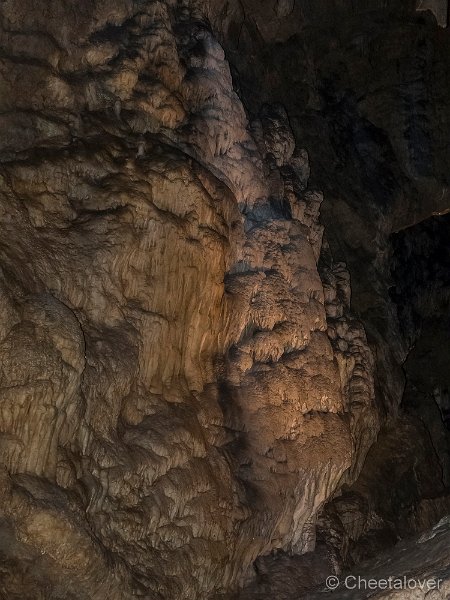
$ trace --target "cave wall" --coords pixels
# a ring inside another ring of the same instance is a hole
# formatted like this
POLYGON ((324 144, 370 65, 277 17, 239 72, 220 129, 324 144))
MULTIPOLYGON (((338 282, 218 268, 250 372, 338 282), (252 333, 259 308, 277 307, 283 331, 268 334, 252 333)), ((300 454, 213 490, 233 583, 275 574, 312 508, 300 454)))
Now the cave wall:
POLYGON ((1 4, 1 221, 1 475, 1 592, 9 598, 81 598, 220 598, 254 577, 253 560, 276 551, 299 555, 315 548, 318 510, 341 486, 355 483, 382 423, 397 411, 405 384, 400 366, 409 349, 387 290, 391 282, 386 246, 390 233, 446 207, 446 84, 442 77, 448 40, 429 13, 414 13, 415 3, 387 8, 385 2, 337 3, 332 10, 323 3, 218 3, 124 0, 50 2, 45 8, 7 0, 1 4))
MULTIPOLYGON (((4 593, 18 597, 33 585, 44 598, 47 591, 62 596, 123 598, 145 593, 156 597, 199 598, 236 586, 257 556, 280 546, 301 552, 314 546, 314 515, 352 464, 353 451, 362 456, 370 444, 370 419, 347 420, 349 389, 354 371, 365 381, 357 411, 373 412, 370 361, 363 331, 335 333, 334 340, 357 338, 364 355, 356 365, 342 357, 338 366, 329 337, 323 287, 317 268, 323 231, 317 221, 322 194, 308 187, 308 154, 297 147, 283 108, 269 105, 250 124, 235 92, 224 53, 210 31, 199 6, 159 2, 63 3, 40 13, 30 4, 3 3, 2 212, 2 400, 3 528, 11 540, 2 551, 5 564, 4 593)), ((341 266, 329 274, 327 307, 339 303, 334 296, 349 293, 346 271, 341 266)))

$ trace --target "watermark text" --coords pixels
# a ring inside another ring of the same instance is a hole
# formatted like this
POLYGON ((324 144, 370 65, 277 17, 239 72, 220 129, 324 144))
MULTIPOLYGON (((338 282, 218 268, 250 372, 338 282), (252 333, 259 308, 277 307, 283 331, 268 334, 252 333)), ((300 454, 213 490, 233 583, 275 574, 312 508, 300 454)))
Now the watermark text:
POLYGON ((434 578, 422 579, 414 579, 406 576, 400 577, 391 576, 387 578, 367 578, 360 576, 348 575, 342 579, 336 576, 329 576, 326 581, 326 587, 332 591, 340 587, 350 590, 421 590, 427 592, 431 590, 439 590, 443 580, 434 578))

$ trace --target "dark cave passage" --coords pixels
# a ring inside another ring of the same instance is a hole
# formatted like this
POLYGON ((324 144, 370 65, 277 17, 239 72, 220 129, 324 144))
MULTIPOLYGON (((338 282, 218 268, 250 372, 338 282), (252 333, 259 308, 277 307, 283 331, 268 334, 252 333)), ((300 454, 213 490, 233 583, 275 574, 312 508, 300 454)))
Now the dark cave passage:
POLYGON ((450 482, 450 448, 448 411, 449 407, 448 391, 450 383, 450 249, 449 241, 450 227, 450 214, 431 218, 392 236, 393 258, 392 274, 395 284, 391 291, 391 297, 396 304, 403 333, 411 348, 404 366, 406 383, 402 407, 405 412, 420 419, 426 426, 442 468, 442 480, 447 487, 450 482))

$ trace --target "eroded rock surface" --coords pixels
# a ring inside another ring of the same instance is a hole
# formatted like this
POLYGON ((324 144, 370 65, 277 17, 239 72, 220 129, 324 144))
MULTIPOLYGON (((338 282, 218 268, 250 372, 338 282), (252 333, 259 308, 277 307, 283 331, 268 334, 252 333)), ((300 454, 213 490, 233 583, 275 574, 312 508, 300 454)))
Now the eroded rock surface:
POLYGON ((127 3, 67 5, 37 16, 30 6, 4 3, 4 123, 2 181, 2 453, 6 482, 3 493, 4 529, 11 542, 2 551, 17 571, 3 583, 5 594, 18 595, 45 577, 50 593, 97 598, 139 595, 167 598, 201 598, 236 587, 256 557, 278 547, 300 552, 313 547, 315 515, 351 464, 362 434, 343 419, 347 401, 327 331, 325 301, 317 264, 321 246, 320 193, 308 189, 308 159, 305 150, 297 149, 284 108, 267 105, 250 125, 234 90, 224 55, 195 6, 127 3), (35 577, 25 566, 41 555, 35 577), (73 29, 67 15, 77 15, 73 29))
MULTIPOLYGON (((443 172, 447 148, 443 140, 434 164, 428 151, 439 138, 435 121, 426 121, 433 105, 447 127, 445 90, 434 83, 444 67, 448 37, 430 41, 438 26, 428 13, 420 17, 413 2, 386 15, 384 2, 357 5, 352 23, 387 55, 395 47, 388 76, 381 62, 375 64, 377 92, 364 72, 372 52, 338 78, 333 51, 349 66, 360 47, 345 28, 315 39, 318 17, 334 18, 324 3, 306 7, 300 2, 234 3, 158 0, 51 2, 45 7, 5 0, 1 5, 0 180, 2 237, 0 241, 0 426, 1 492, 0 592, 6 598, 203 600, 229 597, 244 585, 246 594, 260 593, 258 575, 270 578, 287 562, 307 572, 309 563, 317 567, 304 589, 352 557, 363 558, 364 537, 389 521, 372 489, 381 480, 396 418, 405 437, 406 472, 413 470, 406 451, 416 429, 398 415, 404 384, 400 366, 411 348, 388 290, 391 279, 387 247, 391 233, 449 207, 443 172), (397 99, 399 86, 403 102, 416 109, 387 135, 380 132, 389 103, 397 99), (370 521, 357 531, 345 530, 346 494, 359 500, 351 508, 370 521), (381 24, 363 29, 369 8, 381 17, 381 24), (344 93, 345 82, 354 76, 354 89, 344 93), (392 42, 400 30, 404 45, 392 42), (428 88, 438 97, 428 104, 428 88), (364 462, 370 449, 376 459, 364 462), (318 42, 328 40, 325 54, 318 42)), ((446 506, 433 454, 429 489, 421 479, 413 489, 419 503, 438 490, 443 500, 421 519, 422 529, 446 506)), ((352 7, 344 1, 336 14, 345 19, 352 7)))

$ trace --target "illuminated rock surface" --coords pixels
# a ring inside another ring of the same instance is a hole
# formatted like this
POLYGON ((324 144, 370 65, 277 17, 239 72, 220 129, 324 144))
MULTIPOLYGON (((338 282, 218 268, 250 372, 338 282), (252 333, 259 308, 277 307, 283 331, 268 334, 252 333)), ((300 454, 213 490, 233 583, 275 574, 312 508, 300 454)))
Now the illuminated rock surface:
MULTIPOLYGON (((241 597, 271 597, 293 569, 302 573, 294 593, 321 582, 327 573, 367 558, 372 545, 380 551, 399 537, 428 528, 448 512, 448 434, 440 415, 446 404, 445 355, 431 387, 418 396, 407 375, 405 408, 399 409, 405 385, 402 366, 414 343, 429 348, 428 358, 410 355, 411 374, 433 363, 434 337, 422 338, 422 324, 447 318, 446 254, 430 286, 426 276, 412 298, 411 266, 427 274, 405 230, 430 217, 448 211, 449 82, 444 77, 450 38, 428 12, 415 12, 412 2, 396 13, 380 2, 340 3, 335 14, 325 2, 230 2, 110 0, 36 2, 6 0, 1 4, 0 171, 0 362, 0 595, 8 599, 127 599, 200 600, 241 597), (388 477, 400 482, 393 506, 385 504, 388 477)), ((447 217, 438 217, 436 231, 420 230, 427 256, 440 252, 432 240, 445 238, 447 217)))

